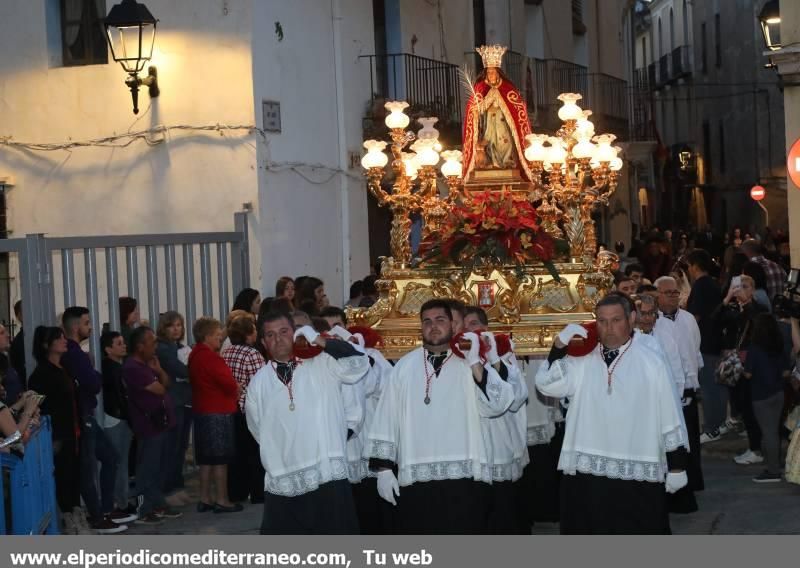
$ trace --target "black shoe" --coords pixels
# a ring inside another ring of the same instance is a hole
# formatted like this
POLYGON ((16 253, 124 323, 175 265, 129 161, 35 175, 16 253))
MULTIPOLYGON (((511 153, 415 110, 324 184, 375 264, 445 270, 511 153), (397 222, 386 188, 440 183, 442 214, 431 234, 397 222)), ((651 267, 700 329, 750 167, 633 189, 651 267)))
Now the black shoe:
POLYGON ((263 504, 264 502, 264 498, 263 494, 259 494, 261 495, 254 496, 250 498, 250 503, 254 505, 259 504, 263 504))
POLYGON ((197 512, 202 513, 211 511, 215 510, 215 505, 208 504, 201 501, 197 503, 197 512))
POLYGON ((216 503, 213 508, 214 513, 229 513, 240 512, 243 510, 243 506, 237 503, 231 506, 223 506, 216 503))

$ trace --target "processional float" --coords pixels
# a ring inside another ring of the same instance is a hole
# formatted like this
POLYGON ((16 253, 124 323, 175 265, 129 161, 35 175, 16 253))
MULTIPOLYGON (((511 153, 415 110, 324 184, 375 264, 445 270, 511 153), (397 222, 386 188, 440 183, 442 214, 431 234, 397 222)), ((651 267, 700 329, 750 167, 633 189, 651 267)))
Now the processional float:
POLYGON ((579 108, 580 93, 559 94, 561 128, 553 134, 532 133, 524 98, 500 69, 505 47, 495 45, 478 48, 485 69, 474 79, 463 77, 469 96, 464 119, 462 150, 442 150, 434 117, 419 118, 421 127, 416 134, 407 130, 411 118, 403 112, 410 105, 401 101, 386 102, 386 122, 392 143, 370 139, 363 143, 367 151, 362 160, 369 189, 381 205, 392 210, 391 257, 384 258, 378 286, 380 297, 371 307, 347 310, 351 323, 374 327, 383 336, 383 351, 388 358, 397 358, 420 344, 419 309, 430 298, 454 298, 486 309, 492 330, 512 335, 518 355, 544 354, 549 350, 553 336, 567 323, 592 319, 592 309, 613 283, 611 272, 616 256, 605 252, 598 254, 592 212, 614 193, 622 163, 613 133, 596 135, 590 111, 579 108), (413 214, 422 217, 422 245, 413 259, 410 241, 413 214), (439 170, 445 183, 439 184, 439 170))

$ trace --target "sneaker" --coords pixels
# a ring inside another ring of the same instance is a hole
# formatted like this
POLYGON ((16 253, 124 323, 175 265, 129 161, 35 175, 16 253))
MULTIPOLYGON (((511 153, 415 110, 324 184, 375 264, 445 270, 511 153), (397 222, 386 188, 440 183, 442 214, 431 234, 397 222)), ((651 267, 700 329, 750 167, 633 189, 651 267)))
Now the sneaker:
POLYGON ((138 519, 133 523, 143 525, 158 525, 163 523, 164 519, 158 516, 153 512, 144 515, 140 515, 138 519))
POLYGON ((127 525, 114 523, 107 515, 100 520, 90 523, 90 528, 100 534, 115 534, 123 532, 128 529, 127 525))
POLYGON ((728 422, 724 423, 718 428, 718 432, 720 436, 727 434, 730 430, 730 429, 727 424, 727 423, 728 422))
POLYGON ((152 511, 156 516, 160 518, 164 518, 173 519, 182 517, 183 513, 174 510, 168 507, 163 507, 161 508, 156 508, 152 511))
POLYGON ((726 419, 725 426, 728 431, 734 431, 739 430, 742 426, 742 421, 735 418, 730 417, 726 419))
POLYGON ((736 456, 734 460, 737 464, 744 465, 763 463, 764 457, 748 449, 741 454, 736 456))
POLYGON ((123 524, 131 522, 135 520, 138 516, 137 514, 128 512, 120 509, 114 509, 108 516, 112 522, 119 524, 123 524))
POLYGON ((780 474, 775 474, 765 471, 758 476, 753 478, 753 482, 760 483, 768 483, 781 482, 782 478, 780 474))
POLYGON ((716 431, 702 433, 700 437, 700 443, 703 444, 712 442, 716 441, 720 439, 721 435, 719 430, 714 430, 716 431))

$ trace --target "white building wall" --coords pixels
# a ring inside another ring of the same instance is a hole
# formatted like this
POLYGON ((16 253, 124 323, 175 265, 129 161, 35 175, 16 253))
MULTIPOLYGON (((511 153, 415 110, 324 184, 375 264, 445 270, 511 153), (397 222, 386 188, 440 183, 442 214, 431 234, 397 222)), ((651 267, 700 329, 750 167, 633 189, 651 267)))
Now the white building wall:
MULTIPOLYGON (((161 96, 151 102, 146 89, 140 91, 140 115, 134 117, 123 70, 109 57, 109 64, 75 67, 50 66, 60 61, 46 30, 46 8, 53 0, 4 0, 0 5, 0 134, 16 141, 58 143, 99 138, 161 125, 254 124, 251 44, 253 0, 147 0, 148 7, 159 20, 153 63, 158 67, 161 96)), ((162 143, 151 146, 139 140, 123 148, 79 148, 68 151, 26 151, 0 146, 0 177, 12 176, 16 184, 8 195, 9 226, 15 237, 34 232, 57 236, 233 230, 233 213, 257 198, 255 135, 245 132, 171 132, 162 143)), ((260 286, 258 239, 251 235, 252 284, 260 286)), ((255 215, 250 226, 260 226, 255 215)))
POLYGON ((261 122, 261 100, 273 100, 281 103, 282 132, 258 141, 258 178, 260 218, 256 231, 262 238, 262 267, 265 292, 271 296, 275 280, 282 275, 311 274, 323 278, 331 304, 340 306, 351 281, 369 273, 369 251, 365 184, 358 163, 355 169, 348 169, 347 159, 350 152, 362 154, 361 120, 370 96, 369 66, 357 56, 375 53, 371 2, 367 0, 276 0, 267 2, 256 2, 253 17, 255 28, 253 43, 253 86, 257 103, 257 121, 261 122), (280 22, 284 35, 281 41, 273 31, 276 22, 280 22), (352 262, 343 262, 348 255, 352 262))

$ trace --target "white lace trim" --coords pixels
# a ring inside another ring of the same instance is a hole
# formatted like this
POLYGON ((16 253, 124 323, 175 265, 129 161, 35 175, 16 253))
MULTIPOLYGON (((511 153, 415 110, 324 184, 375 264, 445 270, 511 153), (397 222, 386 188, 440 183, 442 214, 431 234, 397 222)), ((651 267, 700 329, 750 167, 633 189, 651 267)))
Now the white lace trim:
POLYGON ((583 473, 614 479, 644 481, 659 483, 664 481, 667 468, 666 463, 617 459, 604 456, 592 455, 577 451, 572 452, 562 451, 558 468, 568 474, 583 473))
POLYGON ((368 460, 364 459, 349 461, 348 464, 348 478, 351 483, 358 483, 369 476, 368 460))
POLYGON ((502 481, 516 481, 521 478, 525 467, 530 462, 526 450, 524 457, 515 459, 510 464, 495 464, 492 469, 493 481, 501 482, 502 481))
POLYGON ((438 481, 460 479, 471 479, 491 483, 493 475, 492 466, 472 460, 462 460, 458 461, 436 462, 411 465, 399 468, 399 483, 404 486, 419 482, 438 481))
POLYGON ((682 446, 689 448, 688 436, 684 427, 680 426, 665 434, 664 435, 664 446, 666 452, 671 452, 682 446))
POLYGON ((265 489, 270 493, 283 496, 291 497, 307 493, 315 490, 321 485, 330 481, 348 479, 348 467, 345 458, 328 458, 330 470, 329 475, 324 475, 319 464, 297 471, 269 479, 265 489))
POLYGON ((527 431, 527 445, 532 446, 549 443, 555 434, 555 425, 552 421, 546 424, 535 426, 528 426, 527 431))
POLYGON ((397 448, 395 443, 382 440, 370 439, 368 442, 369 446, 365 454, 368 458, 374 458, 388 460, 393 462, 397 462, 397 448))

